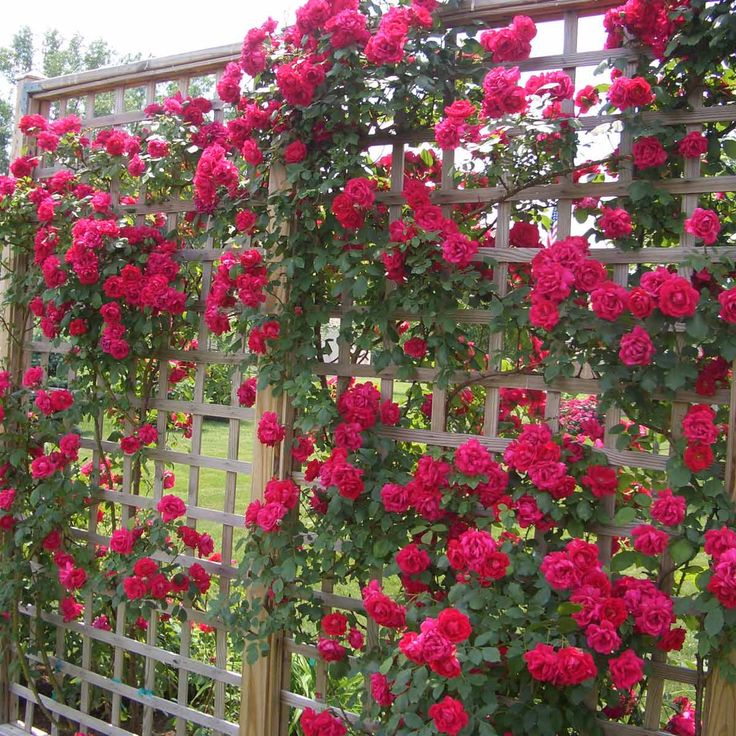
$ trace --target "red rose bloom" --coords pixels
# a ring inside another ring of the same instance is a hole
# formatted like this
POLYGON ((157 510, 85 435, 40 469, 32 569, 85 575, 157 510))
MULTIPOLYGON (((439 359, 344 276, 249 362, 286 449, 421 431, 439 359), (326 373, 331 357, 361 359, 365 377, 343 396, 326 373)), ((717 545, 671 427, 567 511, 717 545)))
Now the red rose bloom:
POLYGON ((667 526, 677 526, 682 523, 685 517, 687 503, 685 497, 673 495, 672 490, 668 488, 663 490, 658 493, 650 508, 650 516, 656 521, 667 526))
POLYGON ((636 655, 633 650, 627 648, 619 657, 613 658, 609 661, 609 669, 612 681, 615 687, 621 690, 630 690, 644 677, 643 668, 644 661, 636 655))
POLYGON ((685 465, 694 473, 700 472, 710 467, 714 461, 714 454, 710 446, 700 443, 695 443, 687 446, 683 458, 685 465))
POLYGON ((542 643, 538 643, 533 650, 527 651, 524 655, 524 659, 528 670, 533 679, 543 682, 551 682, 557 679, 559 670, 557 654, 553 647, 542 643))
POLYGON ((388 680, 385 676, 379 673, 374 673, 370 676, 371 690, 371 694, 375 702, 382 707, 390 707, 395 698, 391 691, 392 682, 388 680))
POLYGON ((305 735, 306 736, 345 736, 347 733, 347 729, 341 721, 326 710, 318 714, 310 708, 306 708, 303 712, 299 722, 305 735))
POLYGON ((472 632, 472 626, 469 619, 466 615, 454 608, 449 608, 441 611, 438 617, 438 628, 441 634, 447 638, 451 643, 458 643, 467 640, 472 632))
POLYGON ((306 158, 308 151, 306 145, 301 141, 297 140, 289 144, 284 150, 284 161, 288 164, 296 164, 301 162, 306 158))
POLYGON ((576 647, 564 647, 558 653, 558 676, 556 680, 553 684, 557 686, 573 686, 578 685, 587 680, 593 678, 597 675, 597 669, 592 656, 587 652, 576 647))
POLYGON ((635 287, 629 292, 628 299, 628 307, 633 316, 639 319, 644 319, 652 313, 655 305, 651 295, 645 290, 640 287, 635 287))
POLYGON ((398 566, 402 573, 406 575, 416 575, 426 570, 430 564, 430 558, 426 550, 419 548, 416 544, 412 543, 407 545, 397 552, 395 559, 398 566))
POLYGON ((121 438, 120 443, 121 450, 126 454, 133 454, 141 449, 142 445, 141 441, 135 436, 132 435, 121 438))
POLYGON ((736 288, 725 290, 718 294, 718 301, 720 305, 719 317, 729 324, 736 324, 736 288))
POLYGON ((684 228, 686 232, 702 240, 705 245, 712 245, 717 241, 721 228, 721 222, 716 212, 712 210, 700 208, 696 208, 688 219, 685 220, 684 228))
POLYGON ((135 541, 135 536, 130 530, 124 529, 118 529, 112 532, 110 543, 110 549, 118 554, 125 555, 132 553, 135 541))
POLYGON ((321 628, 324 633, 329 636, 342 636, 346 633, 348 620, 344 614, 338 613, 332 613, 324 616, 321 621, 321 628))
POLYGON ((616 470, 608 466, 593 465, 589 467, 585 475, 581 480, 582 484, 589 487, 594 496, 599 498, 616 494, 618 486, 618 480, 616 470))
POLYGON ((650 525, 639 525, 632 530, 632 536, 634 540, 634 548, 638 551, 651 556, 661 555, 666 549, 669 542, 669 534, 650 525))
POLYGON ((678 143, 678 152, 685 158, 699 158, 708 151, 708 139, 701 133, 697 131, 692 131, 682 138, 678 143))
POLYGON ((710 445, 716 441, 720 432, 714 422, 716 415, 714 411, 709 405, 703 404, 697 404, 690 406, 682 422, 683 434, 690 443, 694 443, 698 442, 710 445))
POLYGON ((257 435, 260 442, 268 446, 274 446, 282 441, 285 436, 285 427, 278 422, 278 418, 275 412, 264 412, 258 424, 257 435))
POLYGON ((345 658, 347 654, 347 649, 333 639, 318 638, 317 649, 320 657, 327 662, 334 662, 339 661, 345 658))
POLYGON ((183 516, 186 512, 186 505, 179 497, 169 494, 162 497, 158 503, 156 508, 162 515, 163 521, 167 523, 179 517, 183 516))
POLYGON ((666 162, 667 158, 667 153, 661 143, 656 137, 651 136, 649 137, 642 137, 635 141, 632 147, 632 152, 635 166, 640 169, 646 169, 660 166, 666 162))
POLYGON ((415 359, 422 359, 427 353, 427 344, 422 338, 414 337, 409 339, 404 343, 403 348, 404 352, 406 355, 415 359))
POLYGON ((128 577, 123 580, 123 585, 124 591, 129 600, 134 600, 142 598, 147 594, 147 587, 144 580, 136 576, 134 577, 128 577))
POLYGON ((606 281, 591 293, 591 305, 594 312, 598 317, 607 321, 616 321, 626 308, 628 301, 628 293, 626 288, 610 281, 606 281))
POLYGON ((693 288, 689 281, 679 276, 673 275, 662 284, 658 295, 660 311, 667 316, 679 319, 692 316, 695 312, 700 296, 699 292, 693 288))
POLYGON ((675 651, 680 651, 684 643, 686 635, 686 629, 679 627, 671 630, 664 634, 656 646, 659 649, 666 652, 675 651))
POLYGON ((649 365, 656 351, 651 339, 645 329, 637 325, 633 329, 630 333, 623 335, 620 341, 619 357, 624 365, 631 367, 649 365))
POLYGON ((602 207, 601 210, 602 215, 597 222, 599 226, 607 238, 615 239, 627 236, 632 232, 631 216, 627 211, 621 208, 617 209, 613 209, 602 207))
POLYGON ((435 727, 439 733, 455 736, 468 724, 469 718, 461 702, 447 695, 442 701, 431 706, 428 712, 433 721, 435 727))

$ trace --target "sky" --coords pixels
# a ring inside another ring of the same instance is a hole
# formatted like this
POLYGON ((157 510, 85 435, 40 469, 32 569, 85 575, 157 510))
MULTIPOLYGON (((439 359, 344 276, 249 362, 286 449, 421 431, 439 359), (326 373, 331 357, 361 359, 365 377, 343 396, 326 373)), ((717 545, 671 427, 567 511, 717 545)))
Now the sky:
POLYGON ((73 12, 69 4, 52 0, 36 0, 31 4, 14 0, 0 0, 0 12, 2 16, 0 27, 0 46, 5 46, 11 41, 14 31, 27 24, 39 38, 46 29, 56 28, 67 38, 78 32, 87 39, 102 38, 121 54, 141 52, 144 56, 163 56, 241 42, 247 30, 261 23, 271 16, 278 21, 293 21, 295 9, 303 4, 303 0, 159 0, 127 0, 122 5, 107 4, 87 5, 79 3, 73 12))
MULTIPOLYGON (((262 23, 270 16, 281 23, 293 21, 296 8, 303 4, 304 0, 170 0, 129 0, 111 12, 113 6, 98 6, 95 12, 70 12, 70 4, 51 0, 36 0, 31 5, 13 0, 0 0, 0 10, 3 21, 0 25, 0 46, 8 45, 18 27, 29 25, 39 39, 47 29, 56 28, 67 38, 78 32, 88 39, 103 38, 120 54, 140 52, 144 57, 163 56, 241 42, 247 30, 262 23)), ((534 55, 560 53, 561 35, 558 28, 540 26, 540 32, 534 42, 534 55)), ((602 47, 603 34, 599 19, 588 18, 581 20, 580 51, 602 47)))

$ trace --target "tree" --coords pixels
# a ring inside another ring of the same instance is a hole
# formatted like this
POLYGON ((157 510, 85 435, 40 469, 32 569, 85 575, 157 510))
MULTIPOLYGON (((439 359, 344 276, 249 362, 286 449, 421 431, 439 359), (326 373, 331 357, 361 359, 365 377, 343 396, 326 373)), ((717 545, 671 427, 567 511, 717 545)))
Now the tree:
POLYGON ((51 77, 88 70, 115 63, 122 63, 139 59, 140 54, 122 56, 117 54, 104 39, 98 38, 88 42, 78 33, 67 39, 56 29, 46 31, 39 40, 28 25, 21 27, 14 35, 9 45, 0 49, 0 77, 9 85, 0 96, 0 172, 6 172, 9 164, 9 152, 12 133, 14 106, 13 88, 17 78, 35 68, 41 70, 44 76, 51 77))

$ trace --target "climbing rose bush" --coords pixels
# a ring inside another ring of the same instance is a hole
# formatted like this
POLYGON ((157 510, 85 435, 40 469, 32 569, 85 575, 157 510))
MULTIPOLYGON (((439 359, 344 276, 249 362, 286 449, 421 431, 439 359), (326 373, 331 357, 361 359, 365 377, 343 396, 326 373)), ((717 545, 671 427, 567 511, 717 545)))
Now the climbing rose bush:
MULTIPOLYGON (((681 109, 689 79, 701 78, 711 107, 729 101, 731 90, 720 82, 732 46, 725 3, 630 1, 604 18, 610 49, 625 43, 642 52, 633 70, 614 60, 595 83, 578 87, 563 70, 524 73, 538 30, 533 19, 519 14, 502 28, 447 29, 435 0, 391 3, 309 0, 285 30, 270 20, 246 33, 240 59, 228 65, 216 87, 228 114, 215 121, 209 100, 178 95, 150 106, 140 131, 105 130, 88 139, 76 119, 23 118, 21 128, 40 151, 52 151, 64 168, 46 179, 31 178, 41 161, 29 150, 0 181, 0 235, 32 264, 12 281, 11 300, 32 315, 34 330, 70 347, 67 360, 78 371, 74 386, 53 391, 39 374, 6 377, 5 445, 12 454, 0 502, 8 559, 24 559, 5 607, 27 596, 30 561, 46 543, 55 581, 32 588, 40 603, 55 602, 69 621, 80 616, 83 591, 106 588, 113 601, 204 606, 210 578, 202 564, 181 559, 212 557, 212 540, 184 522, 187 509, 162 478, 150 484, 157 503, 125 525, 103 517, 111 542, 105 550, 73 547, 69 531, 85 511, 121 486, 122 454, 132 463, 136 491, 144 490, 148 448, 161 443, 159 415, 147 408, 146 397, 183 390, 194 364, 156 358, 163 347, 198 350, 199 304, 209 332, 237 352, 248 346, 242 369, 258 363, 258 377, 235 385, 239 404, 253 407, 258 389, 286 395, 296 415, 292 427, 274 410, 259 413, 255 441, 278 452, 293 473, 271 480, 244 513, 247 538, 239 550, 241 582, 209 606, 245 638, 250 662, 265 654, 271 634, 286 632, 327 665, 331 682, 369 681, 340 700, 330 685, 327 710, 304 709, 299 721, 305 736, 341 736, 355 727, 393 736, 423 734, 541 736, 597 732, 600 718, 639 725, 652 662, 690 646, 710 665, 732 646, 735 600, 733 506, 723 482, 731 364, 736 357, 736 287, 728 249, 734 234, 732 193, 706 194, 684 215, 681 199, 656 184, 679 177, 693 161, 710 177, 733 173, 733 135, 714 122, 697 131, 656 122, 647 113, 681 109), (575 230, 558 234, 551 205, 523 192, 566 179, 577 185, 615 183, 626 170, 634 174, 623 195, 574 199, 575 230), (577 136, 580 117, 619 114, 631 129, 633 146, 590 161, 577 136), (118 453, 107 452, 95 427, 96 460, 86 473, 75 467, 79 419, 97 414, 101 402, 113 415, 118 453), (144 182, 149 203, 191 199, 193 208, 171 233, 161 213, 138 223, 132 213, 144 182), (180 254, 215 242, 224 246, 205 294, 200 266, 180 254), (558 407, 541 383, 571 385, 586 369, 597 379, 598 395, 563 394, 558 407), (54 516, 29 514, 22 505, 48 483, 63 502, 54 516), (625 252, 661 248, 653 263, 634 257, 624 276, 601 255, 613 245, 625 252), (423 143, 384 156, 385 132, 413 132, 423 143), (326 612, 322 583, 356 599, 342 611, 326 612), (661 254, 683 241, 695 243, 687 262, 661 254), (496 247, 519 250, 518 262, 500 264, 496 247), (449 179, 464 201, 449 200, 436 190, 449 179), (69 410, 69 423, 32 432, 33 422, 56 422, 69 410), (351 378, 369 362, 382 381, 351 378), (461 311, 483 310, 483 322, 457 319, 461 311), (455 436, 449 443, 430 434, 440 424, 455 436), (125 401, 130 385, 142 387, 140 402, 125 401)), ((682 734, 699 720, 688 701, 678 700, 664 728, 682 734)), ((176 415, 165 424, 190 432, 191 417, 176 415)))

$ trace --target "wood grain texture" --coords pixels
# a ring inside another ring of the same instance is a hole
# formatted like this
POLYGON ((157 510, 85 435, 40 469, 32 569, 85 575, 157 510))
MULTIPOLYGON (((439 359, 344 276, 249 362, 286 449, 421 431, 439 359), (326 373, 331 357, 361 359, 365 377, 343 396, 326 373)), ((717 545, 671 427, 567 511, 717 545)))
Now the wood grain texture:
MULTIPOLYGON (((267 656, 260 657, 255 663, 250 664, 244 651, 241 695, 240 736, 274 736, 281 732, 280 721, 283 714, 280 697, 283 677, 282 673, 285 663, 283 633, 269 637, 267 656)), ((261 444, 255 437, 254 444, 252 471, 251 500, 263 500, 266 483, 275 476, 279 468, 279 457, 277 448, 261 444)), ((260 420, 265 412, 274 412, 281 419, 287 410, 283 394, 277 398, 270 388, 257 392, 255 411, 256 422, 260 420)), ((276 192, 286 187, 286 173, 283 166, 274 166, 270 172, 269 191, 276 192)), ((285 295, 282 288, 281 292, 269 296, 265 309, 273 308, 285 295)), ((275 215, 272 219, 272 228, 279 228, 283 237, 288 237, 290 223, 276 224, 275 215)), ((254 597, 264 595, 263 591, 251 589, 254 597)))

